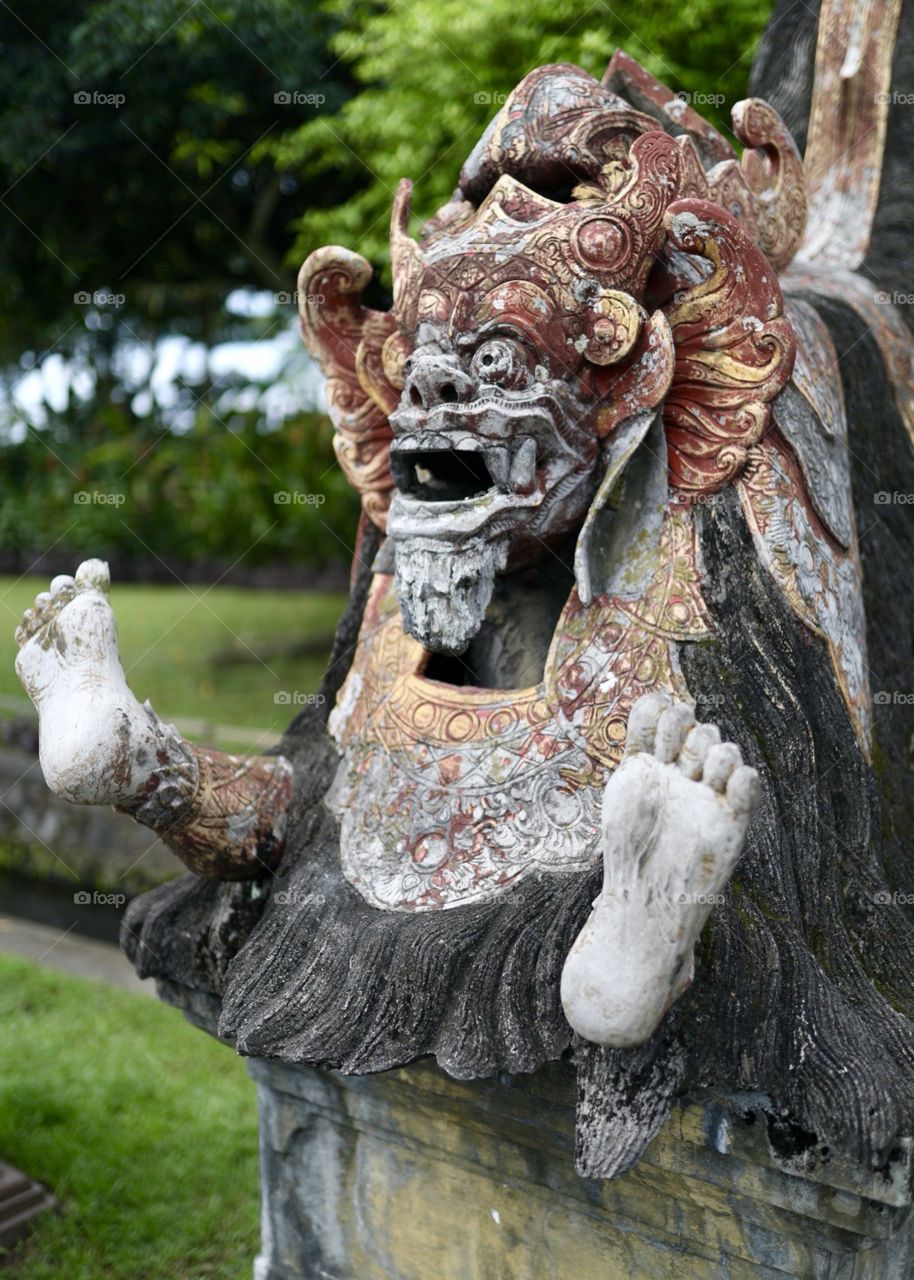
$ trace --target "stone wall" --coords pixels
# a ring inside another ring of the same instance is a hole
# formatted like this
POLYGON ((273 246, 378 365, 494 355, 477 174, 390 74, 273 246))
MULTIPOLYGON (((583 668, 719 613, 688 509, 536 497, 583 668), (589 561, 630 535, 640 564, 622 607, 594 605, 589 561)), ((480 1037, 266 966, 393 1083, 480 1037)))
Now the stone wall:
MULTIPOLYGON (((263 1235, 253 1280, 786 1280, 907 1280, 914 1272, 911 1142, 904 1141, 880 1170, 856 1166, 777 1123, 760 1095, 684 1097, 634 1170, 611 1182, 581 1178, 574 1172, 574 1072, 564 1061, 532 1075, 463 1082, 452 1080, 428 1061, 374 1075, 355 1077, 254 1059, 249 1066, 259 1090, 263 1235)), ((159 983, 159 993, 202 1029, 215 1034, 219 1001, 171 983, 159 983)))
POLYGON ((55 797, 45 785, 36 753, 23 747, 0 746, 0 913, 20 916, 116 942, 124 906, 133 897, 184 872, 181 864, 153 833, 107 808, 74 806, 55 797))

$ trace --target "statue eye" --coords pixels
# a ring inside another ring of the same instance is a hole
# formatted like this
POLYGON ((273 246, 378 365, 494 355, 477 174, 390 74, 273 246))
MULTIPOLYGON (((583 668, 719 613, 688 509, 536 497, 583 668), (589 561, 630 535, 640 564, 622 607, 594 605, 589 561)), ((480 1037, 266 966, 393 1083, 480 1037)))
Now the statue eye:
POLYGON ((526 351, 519 343, 507 338, 497 338, 484 342, 475 352, 472 362, 472 372, 481 381, 511 389, 516 389, 525 385, 529 376, 529 363, 526 351))

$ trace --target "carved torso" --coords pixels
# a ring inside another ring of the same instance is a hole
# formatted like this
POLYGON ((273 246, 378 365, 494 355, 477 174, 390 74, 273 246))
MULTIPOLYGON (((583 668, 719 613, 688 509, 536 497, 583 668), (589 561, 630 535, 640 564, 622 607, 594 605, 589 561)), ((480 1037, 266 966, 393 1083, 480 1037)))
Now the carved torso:
POLYGON ((344 754, 329 802, 341 821, 341 860, 346 876, 375 907, 425 911, 492 897, 537 870, 581 871, 597 858, 600 809, 605 778, 621 758, 629 709, 641 694, 658 688, 683 697, 686 690, 677 668, 676 641, 706 636, 709 625, 699 591, 693 513, 674 503, 667 515, 658 547, 658 566, 640 600, 601 596, 585 607, 574 590, 557 625, 541 683, 519 690, 489 690, 449 685, 423 677, 429 655, 404 632, 391 576, 378 575, 368 604, 355 659, 331 719, 331 731, 344 754))

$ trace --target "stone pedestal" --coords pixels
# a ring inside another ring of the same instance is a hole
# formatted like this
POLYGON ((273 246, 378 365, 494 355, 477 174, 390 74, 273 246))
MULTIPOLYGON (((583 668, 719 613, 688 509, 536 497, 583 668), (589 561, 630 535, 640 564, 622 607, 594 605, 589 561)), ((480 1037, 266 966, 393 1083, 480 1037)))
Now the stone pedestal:
POLYGON ((578 1178, 573 1169, 573 1087, 571 1070, 560 1067, 523 1079, 457 1084, 426 1063, 379 1076, 350 1078, 254 1060, 250 1066, 259 1090, 263 1187, 263 1239, 255 1280, 574 1280, 661 1277, 665 1280, 771 1280, 783 1276, 854 1280, 909 1276, 914 1265, 910 1224, 911 1174, 908 1149, 880 1174, 865 1174, 814 1151, 777 1155, 764 1118, 747 1099, 682 1104, 634 1171, 609 1184, 578 1178))
MULTIPOLYGON (((581 1179, 573 1168, 574 1072, 563 1062, 533 1076, 454 1082, 427 1061, 380 1075, 353 1077, 253 1059, 249 1065, 259 1093, 262 1178, 262 1244, 253 1271, 256 1280, 715 1280, 905 1280, 914 1274, 911 1145, 900 1146, 884 1169, 870 1172, 846 1163, 791 1130, 778 1128, 761 1108, 765 1100, 751 1095, 683 1100, 635 1169, 613 1182, 581 1179)), ((160 983, 160 995, 182 1007, 194 1023, 213 1031, 218 1008, 212 1000, 160 983)))
POLYGON ((29 1230, 35 1219, 43 1213, 56 1208, 57 1202, 47 1189, 8 1164, 0 1163, 0 1247, 8 1247, 29 1230))

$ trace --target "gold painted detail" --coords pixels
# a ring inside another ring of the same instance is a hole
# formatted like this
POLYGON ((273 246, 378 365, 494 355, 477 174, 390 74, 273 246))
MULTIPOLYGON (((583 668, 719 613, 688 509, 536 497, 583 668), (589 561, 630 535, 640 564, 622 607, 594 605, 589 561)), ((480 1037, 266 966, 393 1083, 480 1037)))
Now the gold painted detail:
POLYGON ((345 874, 373 906, 405 910, 434 910, 493 896, 535 870, 574 871, 588 867, 597 855, 603 785, 621 758, 630 706, 643 693, 658 689, 688 698, 676 659, 677 640, 709 635, 710 622, 700 594, 693 510, 674 503, 665 520, 656 576, 638 603, 601 596, 585 607, 573 591, 557 626, 542 683, 519 691, 489 690, 451 686, 424 677, 427 654, 403 630, 392 578, 379 576, 369 602, 354 663, 329 723, 344 756, 329 801, 341 820, 341 858, 345 874))

